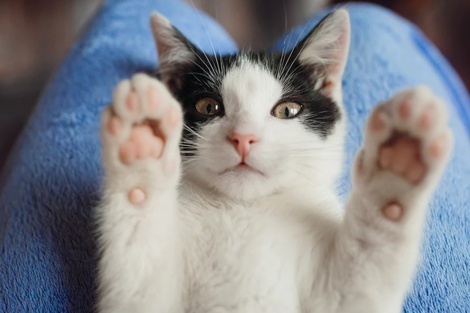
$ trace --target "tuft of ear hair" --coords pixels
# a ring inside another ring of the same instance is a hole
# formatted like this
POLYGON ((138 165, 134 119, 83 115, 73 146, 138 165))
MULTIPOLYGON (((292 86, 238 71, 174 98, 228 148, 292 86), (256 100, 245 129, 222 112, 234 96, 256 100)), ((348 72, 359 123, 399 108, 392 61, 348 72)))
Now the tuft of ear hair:
POLYGON ((350 42, 350 21, 348 12, 344 9, 340 9, 329 14, 324 18, 320 22, 294 49, 294 55, 297 55, 300 63, 310 65, 317 67, 320 66, 324 75, 323 87, 329 93, 334 92, 335 89, 341 87, 341 80, 346 64, 350 42))

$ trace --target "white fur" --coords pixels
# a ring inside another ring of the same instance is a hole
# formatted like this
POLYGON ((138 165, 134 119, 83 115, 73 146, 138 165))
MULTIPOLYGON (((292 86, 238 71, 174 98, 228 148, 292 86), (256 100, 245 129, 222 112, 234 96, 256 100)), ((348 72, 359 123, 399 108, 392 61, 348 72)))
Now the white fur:
MULTIPOLYGON (((120 164, 117 151, 125 136, 116 138, 107 133, 108 112, 103 116, 103 146, 106 175, 103 203, 100 208, 100 244, 102 251, 99 280, 100 292, 98 307, 100 312, 198 312, 202 313, 237 312, 399 312, 417 260, 421 228, 428 199, 439 178, 445 159, 438 163, 428 162, 430 175, 422 184, 412 186, 400 178, 378 169, 373 161, 382 137, 368 132, 358 163, 368 171, 354 171, 352 191, 344 214, 333 189, 333 184, 341 169, 345 118, 341 119, 333 133, 325 140, 305 129, 296 119, 280 121, 269 113, 282 94, 282 85, 267 70, 246 60, 226 74, 222 86, 222 93, 226 106, 226 116, 205 127, 196 141, 201 156, 184 163, 180 180, 179 167, 167 175, 163 171, 171 159, 145 159, 128 166, 120 164), (223 172, 239 163, 239 157, 226 137, 233 131, 254 134, 259 138, 246 162, 263 174, 250 171, 223 172), (408 213, 401 222, 388 221, 380 212, 391 196, 396 197, 408 213), (151 195, 142 206, 131 205, 125 195, 137 185, 151 195)), ((118 86, 112 105, 115 112, 122 112, 130 87, 143 97, 150 86, 160 90, 162 110, 179 106, 159 81, 141 75, 118 86)), ((419 140, 427 142, 429 135, 414 129, 414 124, 404 125, 393 119, 400 94, 383 105, 390 113, 390 129, 402 127, 414 131, 419 140)), ((441 108, 434 96, 422 89, 410 90, 419 103, 432 103, 441 108)), ((141 122, 144 117, 120 113, 126 127, 141 122)), ((178 152, 179 129, 165 147, 174 155, 178 152)), ((445 118, 440 117, 435 125, 440 130, 445 128, 445 118)), ((340 83, 333 93, 340 104, 340 83)))

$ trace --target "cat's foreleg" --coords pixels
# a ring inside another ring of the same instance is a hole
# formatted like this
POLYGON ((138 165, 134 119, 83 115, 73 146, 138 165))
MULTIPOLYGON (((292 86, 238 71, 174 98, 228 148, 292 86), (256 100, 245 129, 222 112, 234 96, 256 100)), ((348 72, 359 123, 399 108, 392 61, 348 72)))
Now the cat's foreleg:
POLYGON ((100 258, 99 265, 99 291, 98 308, 99 312, 179 312, 182 273, 177 218, 177 187, 180 177, 180 164, 179 145, 182 129, 182 116, 181 107, 161 82, 144 74, 137 74, 132 79, 123 81, 116 87, 113 97, 113 102, 103 113, 102 128, 103 161, 105 171, 103 197, 98 213, 100 258))
POLYGON ((428 201, 438 183, 449 157, 452 144, 452 136, 447 124, 446 106, 424 86, 400 92, 387 102, 380 105, 372 112, 367 125, 364 144, 357 157, 353 171, 353 184, 351 194, 347 202, 344 220, 336 242, 337 246, 334 265, 332 269, 337 288, 341 290, 341 303, 339 312, 400 312, 403 299, 410 285, 419 256, 419 248, 428 201))

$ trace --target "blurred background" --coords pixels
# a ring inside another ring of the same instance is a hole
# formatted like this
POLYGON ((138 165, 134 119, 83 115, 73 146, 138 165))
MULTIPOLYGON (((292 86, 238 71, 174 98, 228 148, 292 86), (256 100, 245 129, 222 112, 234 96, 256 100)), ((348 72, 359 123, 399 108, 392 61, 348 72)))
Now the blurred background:
MULTIPOLYGON (((102 0, 0 0, 0 168, 1 168, 14 142, 25 123, 45 85, 72 45, 101 4, 102 0)), ((290 29, 326 6, 355 1, 329 0, 186 0, 189 4, 207 12, 223 25, 241 47, 249 47, 261 49, 269 45, 286 30, 290 29)), ((470 86, 470 38, 467 33, 470 28, 470 0, 376 0, 369 1, 389 8, 418 25, 448 59, 460 75, 468 89, 470 86)))

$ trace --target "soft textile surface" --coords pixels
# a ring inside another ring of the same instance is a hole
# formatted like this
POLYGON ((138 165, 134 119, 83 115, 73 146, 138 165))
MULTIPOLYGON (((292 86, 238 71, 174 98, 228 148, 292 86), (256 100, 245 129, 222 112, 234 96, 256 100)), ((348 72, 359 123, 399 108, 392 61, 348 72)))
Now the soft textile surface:
MULTIPOLYGON (((139 71, 152 71, 156 64, 155 50, 148 25, 150 11, 157 9, 168 17, 184 33, 206 51, 230 52, 236 50, 233 42, 213 23, 187 6, 166 0, 110 0, 104 7, 81 42, 76 46, 47 89, 16 147, 0 179, 0 312, 91 312, 93 304, 94 270, 96 263, 96 250, 93 231, 93 206, 97 204, 101 173, 99 135, 99 116, 102 109, 110 100, 112 88, 119 80, 139 71)), ((423 251, 423 260, 413 289, 404 309, 409 312, 457 312, 470 311, 470 197, 470 118, 468 97, 458 78, 441 57, 414 28, 389 13, 371 6, 351 5, 353 36, 350 57, 344 81, 345 99, 350 122, 347 140, 347 165, 344 178, 339 182, 339 190, 343 197, 349 188, 347 172, 353 155, 360 143, 364 120, 372 105, 387 98, 392 92, 401 87, 425 83, 448 101, 452 125, 456 139, 455 153, 450 166, 431 204, 423 251)), ((280 50, 283 44, 290 46, 320 19, 313 19, 276 45, 280 50)))

